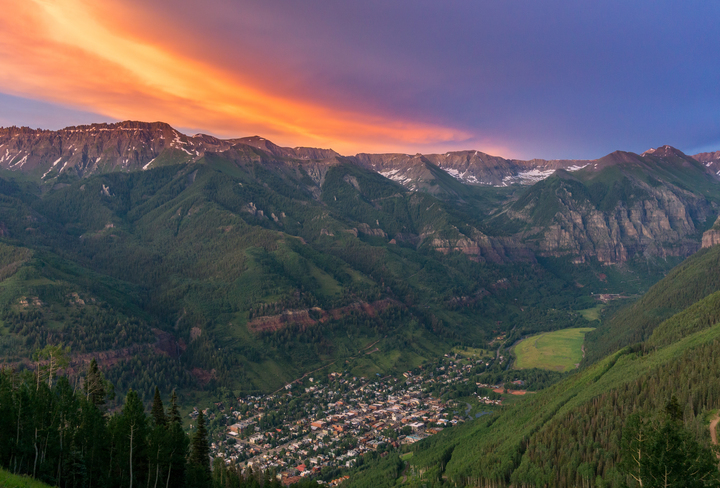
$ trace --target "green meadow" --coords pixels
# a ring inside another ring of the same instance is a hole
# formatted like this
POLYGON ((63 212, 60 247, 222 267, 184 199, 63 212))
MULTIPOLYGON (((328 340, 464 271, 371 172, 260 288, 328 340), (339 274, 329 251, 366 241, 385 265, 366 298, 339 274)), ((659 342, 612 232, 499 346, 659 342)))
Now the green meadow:
POLYGON ((515 346, 514 351, 516 357, 515 368, 522 369, 537 368, 564 372, 572 370, 582 359, 582 346, 585 334, 594 329, 590 328, 571 328, 537 335, 526 338, 515 346))

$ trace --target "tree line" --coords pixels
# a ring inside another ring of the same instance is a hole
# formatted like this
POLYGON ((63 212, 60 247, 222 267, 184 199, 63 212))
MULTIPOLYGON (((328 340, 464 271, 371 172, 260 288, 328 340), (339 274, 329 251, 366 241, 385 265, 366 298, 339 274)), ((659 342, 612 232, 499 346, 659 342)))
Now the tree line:
POLYGON ((222 458, 216 458, 212 471, 205 419, 202 410, 198 413, 194 434, 190 437, 183 429, 177 398, 174 390, 166 409, 157 388, 149 411, 137 391, 129 390, 117 411, 109 412, 106 403, 112 395, 113 387, 105 378, 93 358, 82 377, 70 378, 57 374, 67 363, 64 350, 56 346, 49 346, 35 353, 36 369, 18 372, 10 369, 0 369, 0 467, 16 474, 26 474, 59 488, 114 487, 146 488, 193 487, 203 488, 279 486, 279 482, 262 473, 242 473, 233 466, 227 466, 222 458))

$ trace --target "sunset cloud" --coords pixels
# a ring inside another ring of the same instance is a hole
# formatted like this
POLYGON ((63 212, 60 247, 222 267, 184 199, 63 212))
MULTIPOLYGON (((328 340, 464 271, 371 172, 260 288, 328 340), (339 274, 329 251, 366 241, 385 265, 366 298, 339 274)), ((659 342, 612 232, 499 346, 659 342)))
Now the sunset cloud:
MULTIPOLYGON (((619 149, 640 152, 666 143, 687 151, 720 147, 720 64, 718 60, 720 2, 694 2, 692 8, 676 2, 641 0, 634 2, 583 2, 519 0, 511 2, 440 2, 433 0, 339 2, 335 0, 102 0, 0 0, 0 94, 15 96, 11 110, 17 112, 17 97, 49 103, 62 110, 99 114, 102 119, 164 121, 182 129, 205 132, 222 137, 264 136, 281 145, 330 147, 346 155, 361 152, 441 152, 471 148, 506 157, 594 158, 619 149)), ((0 112, 10 112, 0 102, 0 112)))
MULTIPOLYGON (((472 135, 461 130, 407 120, 395 119, 376 114, 344 111, 301 100, 286 98, 263 88, 261 80, 257 85, 249 84, 221 66, 212 65, 177 52, 172 45, 161 45, 128 33, 110 18, 101 18, 85 0, 32 0, 15 4, 12 12, 6 11, 0 20, 0 91, 26 97, 43 99, 105 114, 117 119, 162 120, 181 127, 197 127, 216 134, 231 136, 261 134, 288 145, 310 145, 331 147, 341 152, 377 151, 452 143, 470 139, 472 135)), ((103 12, 113 11, 106 4, 103 12)))

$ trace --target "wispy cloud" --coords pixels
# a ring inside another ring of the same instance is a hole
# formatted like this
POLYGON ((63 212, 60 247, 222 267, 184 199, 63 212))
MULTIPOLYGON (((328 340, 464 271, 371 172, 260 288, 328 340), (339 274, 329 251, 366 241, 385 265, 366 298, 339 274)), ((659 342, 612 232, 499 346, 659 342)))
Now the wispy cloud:
POLYGON ((104 5, 104 18, 84 0, 33 0, 13 4, 0 19, 0 91, 20 96, 42 99, 100 113, 118 119, 163 120, 179 126, 201 128, 217 134, 232 136, 258 133, 290 145, 311 145, 331 147, 341 152, 373 151, 438 145, 468 140, 473 136, 466 131, 375 114, 340 110, 314 102, 287 98, 263 88, 262 81, 253 84, 223 67, 187 56, 173 48, 171 43, 154 43, 125 31, 107 15, 113 8, 104 5))

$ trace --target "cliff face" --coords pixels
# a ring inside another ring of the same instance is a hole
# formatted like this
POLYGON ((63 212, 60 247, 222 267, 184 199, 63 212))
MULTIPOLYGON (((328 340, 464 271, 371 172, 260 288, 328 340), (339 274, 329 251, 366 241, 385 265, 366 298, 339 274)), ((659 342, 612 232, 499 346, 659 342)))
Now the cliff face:
POLYGON ((612 212, 603 212, 587 204, 579 204, 568 197, 563 199, 563 207, 554 217, 555 222, 549 226, 538 243, 540 254, 557 256, 571 254, 587 258, 594 256, 601 262, 609 264, 620 263, 635 255, 659 257, 689 255, 699 248, 699 244, 689 238, 697 231, 691 214, 704 221, 712 212, 708 203, 691 195, 681 197, 666 189, 649 189, 650 197, 630 203, 619 202, 612 212))
POLYGON ((455 238, 432 238, 429 242, 429 246, 440 252, 446 254, 450 252, 461 252, 475 262, 496 264, 514 262, 535 262, 535 256, 532 250, 527 246, 511 238, 492 237, 476 232, 471 238, 463 236, 455 238))
POLYGON ((99 171, 138 170, 147 168, 161 155, 174 158, 181 162, 190 161, 199 156, 201 150, 217 150, 228 144, 208 136, 188 137, 176 131, 167 124, 153 123, 125 122, 116 124, 94 124, 90 126, 69 127, 58 131, 33 130, 25 128, 14 128, 0 129, 0 166, 6 169, 21 171, 25 173, 40 173, 42 180, 49 180, 65 172, 75 172, 82 177, 99 171))
POLYGON ((693 156, 693 158, 702 163, 708 168, 716 173, 716 174, 720 175, 720 151, 716 151, 714 152, 710 152, 700 153, 693 156))
POLYGON ((183 134, 164 123, 149 123, 128 121, 114 124, 96 124, 66 128, 58 131, 36 130, 25 128, 0 128, 0 167, 35 175, 47 182, 67 172, 83 177, 102 172, 143 170, 166 164, 179 164, 193 162, 203 157, 207 153, 252 152, 256 148, 259 154, 265 153, 276 158, 288 158, 300 160, 332 159, 338 155, 332 150, 309 148, 285 148, 259 137, 224 140, 201 134, 190 136, 183 134))
POLYGON ((707 231, 703 234, 702 243, 702 248, 706 248, 711 247, 715 245, 720 244, 720 231, 710 229, 712 230, 707 231))
POLYGON ((702 239, 702 248, 708 248, 718 244, 720 244, 720 218, 719 216, 712 228, 704 233, 702 239))
POLYGON ((373 317, 391 307, 404 307, 398 302, 391 299, 383 299, 371 303, 357 302, 347 306, 328 310, 317 308, 297 310, 285 310, 282 314, 257 317, 249 321, 247 325, 249 330, 256 333, 269 332, 274 332, 293 325, 299 326, 303 329, 332 320, 338 320, 352 313, 373 317))
MULTIPOLYGON (((567 173, 557 175, 535 186, 506 213, 508 218, 526 223, 517 237, 543 256, 574 256, 578 263, 592 258, 606 264, 622 263, 635 256, 657 257, 688 256, 701 247, 697 239, 698 227, 715 214, 713 204, 700 193, 687 190, 693 183, 674 180, 676 184, 657 179, 675 165, 687 174, 706 182, 709 176, 697 162, 688 160, 664 162, 657 159, 646 161, 641 156, 624 154, 615 165, 606 163, 605 170, 601 168, 597 173, 579 172, 577 178, 567 173), (646 164, 668 164, 647 170, 646 164)), ((711 242, 715 234, 708 234, 704 241, 711 242)))

